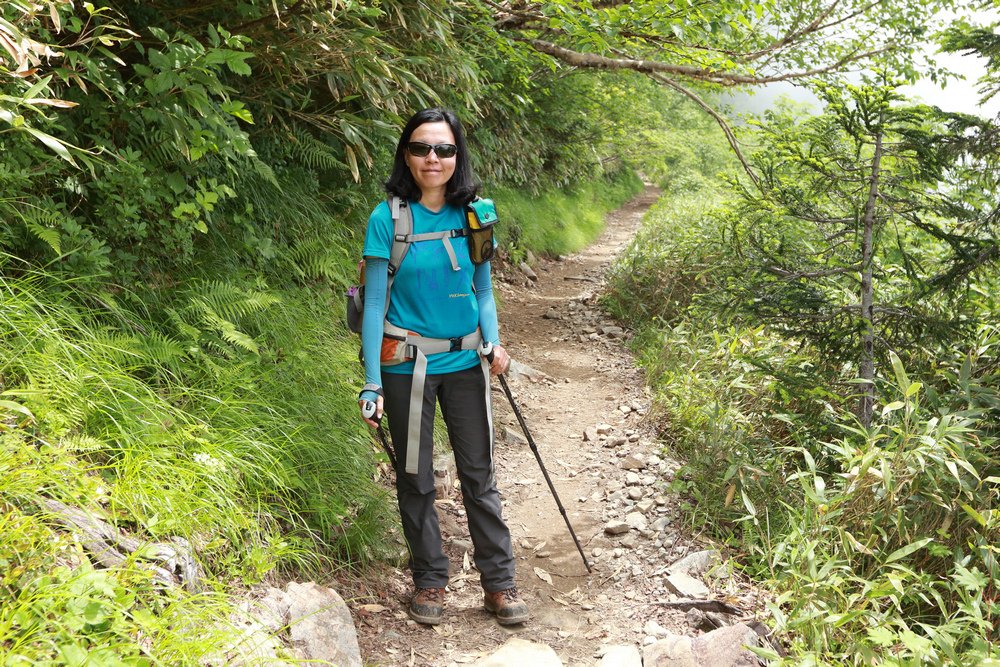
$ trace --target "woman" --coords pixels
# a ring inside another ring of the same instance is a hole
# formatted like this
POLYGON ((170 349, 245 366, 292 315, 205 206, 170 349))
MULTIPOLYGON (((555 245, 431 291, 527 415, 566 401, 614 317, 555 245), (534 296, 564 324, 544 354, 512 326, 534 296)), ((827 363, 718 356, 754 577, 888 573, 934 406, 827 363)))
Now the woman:
POLYGON ((366 293, 362 337, 366 382, 358 403, 376 402, 375 419, 364 418, 374 428, 385 409, 396 453, 397 496, 415 589, 408 612, 415 621, 431 625, 441 623, 449 563, 442 546, 436 510, 432 458, 432 432, 436 400, 440 403, 455 457, 486 608, 503 624, 523 623, 529 612, 514 586, 514 562, 510 533, 504 521, 494 476, 489 377, 506 371, 510 358, 500 343, 489 261, 474 265, 469 253, 465 206, 475 199, 478 186, 473 176, 462 126, 453 112, 442 109, 424 109, 408 120, 396 149, 394 167, 386 186, 391 200, 378 204, 369 219, 364 248, 366 293), (413 239, 393 275, 388 311, 385 303, 395 226, 394 216, 411 214, 413 239), (399 337, 415 344, 404 348, 410 360, 388 365, 385 350, 399 345, 399 337), (485 341, 492 343, 494 355, 490 364, 479 354, 485 341))

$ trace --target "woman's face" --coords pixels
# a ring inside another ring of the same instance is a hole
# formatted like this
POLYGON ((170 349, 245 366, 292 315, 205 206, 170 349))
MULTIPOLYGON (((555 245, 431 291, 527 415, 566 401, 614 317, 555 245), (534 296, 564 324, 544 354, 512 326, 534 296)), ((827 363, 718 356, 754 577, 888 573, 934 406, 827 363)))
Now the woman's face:
MULTIPOLYGON (((446 157, 440 157, 435 150, 430 150, 424 157, 418 157, 407 150, 405 154, 406 163, 410 170, 414 180, 424 195, 438 189, 443 190, 455 171, 458 156, 446 157)), ((430 145, 445 144, 455 144, 454 134, 446 121, 424 123, 414 130, 409 139, 409 143, 417 142, 430 145)))

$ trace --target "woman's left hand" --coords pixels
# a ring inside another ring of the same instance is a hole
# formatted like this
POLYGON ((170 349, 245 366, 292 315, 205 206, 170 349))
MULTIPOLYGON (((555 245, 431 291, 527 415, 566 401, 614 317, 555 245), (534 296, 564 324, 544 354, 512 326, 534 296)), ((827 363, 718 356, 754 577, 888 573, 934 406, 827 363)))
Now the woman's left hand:
POLYGON ((506 372, 510 365, 511 358, 504 348, 500 345, 495 345, 493 348, 493 360, 490 365, 490 371, 492 376, 500 375, 506 372))

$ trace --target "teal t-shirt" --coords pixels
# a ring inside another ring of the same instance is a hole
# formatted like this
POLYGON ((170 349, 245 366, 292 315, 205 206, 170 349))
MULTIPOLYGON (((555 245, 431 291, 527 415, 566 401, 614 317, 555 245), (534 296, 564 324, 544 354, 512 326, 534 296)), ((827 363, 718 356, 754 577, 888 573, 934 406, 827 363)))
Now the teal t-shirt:
MULTIPOLYGON (((460 270, 454 270, 443 240, 437 239, 413 242, 397 271, 393 284, 387 318, 392 324, 426 337, 439 338, 460 337, 475 331, 479 324, 479 308, 473 288, 474 266, 469 255, 467 237, 450 238, 460 270)), ((375 208, 369 218, 363 253, 367 257, 390 258, 394 227, 388 203, 384 201, 375 208)), ((446 204, 439 212, 434 212, 415 202, 410 202, 413 219, 413 233, 418 234, 464 228, 465 214, 461 207, 446 204)), ((478 352, 473 349, 428 355, 427 374, 440 374, 468 369, 480 364, 478 352)), ((397 373, 413 373, 413 361, 381 368, 382 372, 397 373)))

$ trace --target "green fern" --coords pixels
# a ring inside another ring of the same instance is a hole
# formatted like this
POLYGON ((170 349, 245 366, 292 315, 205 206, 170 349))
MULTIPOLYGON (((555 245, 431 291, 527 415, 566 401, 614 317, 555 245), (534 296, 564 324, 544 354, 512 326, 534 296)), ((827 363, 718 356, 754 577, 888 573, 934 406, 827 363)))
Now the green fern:
POLYGON ((134 341, 136 350, 146 362, 153 366, 158 365, 171 366, 185 357, 187 353, 186 349, 181 342, 159 332, 153 332, 147 335, 136 337, 134 341))
POLYGON ((227 320, 240 319, 262 312, 281 301, 279 297, 266 292, 244 289, 227 282, 217 281, 204 281, 199 284, 197 295, 192 299, 192 303, 201 305, 206 313, 216 314, 220 317, 227 320))
POLYGON ((57 230, 43 226, 33 222, 28 222, 26 227, 35 237, 44 242, 58 254, 62 254, 61 245, 61 236, 57 230))
POLYGON ((302 280, 334 280, 342 278, 347 249, 338 245, 332 245, 319 239, 312 239, 300 243, 288 250, 283 257, 291 266, 294 273, 302 280))
POLYGON ((316 138, 303 128, 296 126, 291 129, 287 138, 288 144, 287 149, 289 154, 302 164, 314 170, 345 171, 349 168, 338 155, 335 149, 322 141, 316 138))

